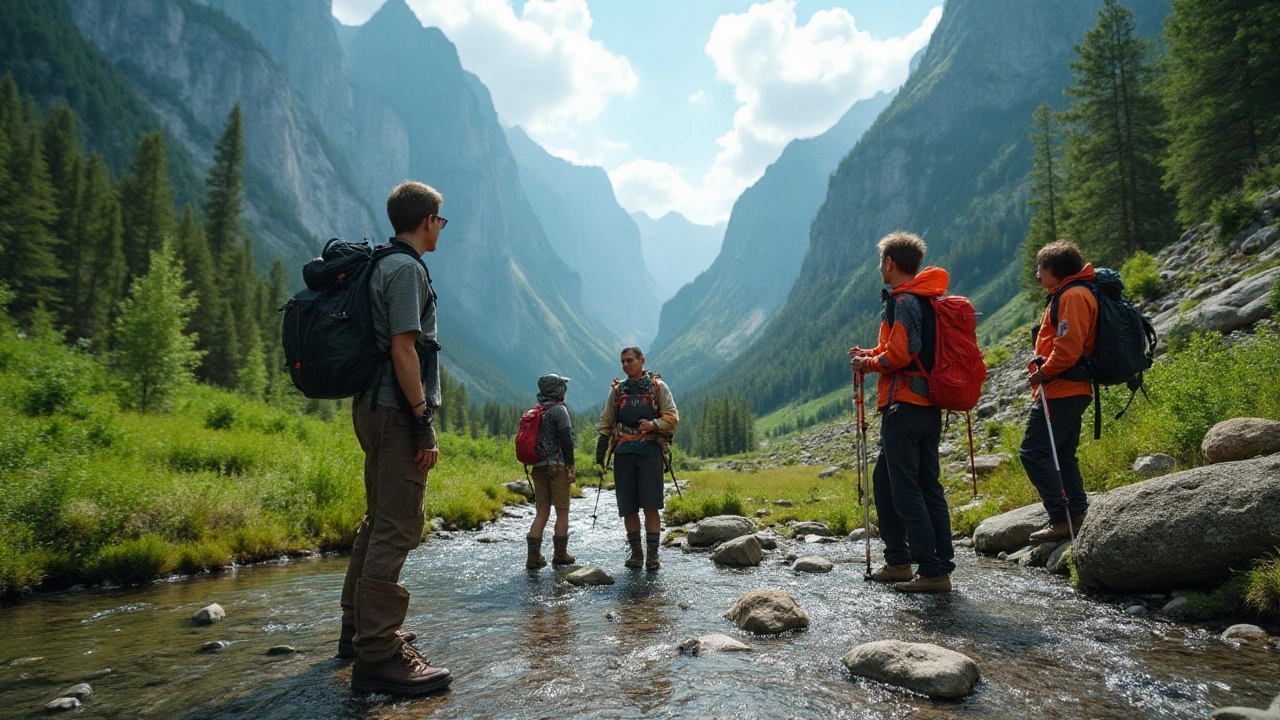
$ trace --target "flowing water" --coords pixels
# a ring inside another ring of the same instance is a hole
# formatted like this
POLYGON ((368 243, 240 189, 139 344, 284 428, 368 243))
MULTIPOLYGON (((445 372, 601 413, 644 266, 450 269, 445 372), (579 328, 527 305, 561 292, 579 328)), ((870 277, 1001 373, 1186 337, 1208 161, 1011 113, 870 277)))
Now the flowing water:
POLYGON ((1128 616, 1116 607, 1078 598, 1062 580, 960 551, 953 594, 910 597, 864 581, 861 542, 811 546, 784 540, 757 569, 719 569, 705 553, 664 552, 660 572, 624 569, 625 544, 610 492, 603 495, 600 525, 590 529, 592 489, 585 499, 574 500, 571 549, 582 564, 600 564, 617 579, 612 587, 574 588, 556 580, 564 571, 525 572, 523 558, 528 517, 504 518, 486 531, 432 539, 410 555, 402 580, 413 594, 407 625, 420 632, 419 648, 456 676, 450 692, 413 701, 349 694, 350 664, 334 659, 345 558, 322 558, 247 568, 138 589, 94 590, 52 594, 0 609, 0 717, 35 717, 61 689, 108 667, 111 673, 91 680, 95 695, 74 714, 85 717, 218 718, 670 718, 1207 718, 1210 707, 1229 703, 1265 707, 1280 690, 1280 650, 1222 642, 1213 631, 1128 616), (839 658, 857 644, 887 638, 935 643, 967 653, 979 661, 983 677, 973 694, 959 702, 935 701, 849 675, 839 658), (773 586, 792 592, 812 620, 808 630, 773 639, 742 635, 723 615, 743 591, 773 586), (752 652, 695 657, 678 654, 679 642, 707 633, 732 634, 751 645, 752 652), (781 562, 787 551, 847 558, 826 575, 796 575, 781 562), (212 601, 226 608, 227 621, 206 628, 192 625, 191 614, 212 601), (231 643, 217 654, 199 654, 196 648, 215 639, 231 643), (267 648, 286 643, 295 653, 268 657, 267 648))

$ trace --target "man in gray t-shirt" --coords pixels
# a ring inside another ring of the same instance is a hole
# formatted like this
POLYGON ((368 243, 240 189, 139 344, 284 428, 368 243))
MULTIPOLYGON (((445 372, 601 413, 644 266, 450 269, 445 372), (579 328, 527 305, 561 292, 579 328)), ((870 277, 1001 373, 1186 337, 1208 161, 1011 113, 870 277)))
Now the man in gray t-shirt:
POLYGON ((439 213, 443 200, 438 192, 422 183, 406 182, 394 188, 387 201, 388 217, 397 236, 390 240, 413 253, 392 253, 378 260, 371 277, 372 318, 378 347, 388 350, 391 356, 377 386, 355 397, 352 407, 354 431, 365 455, 364 470, 366 514, 357 532, 341 596, 342 622, 338 657, 355 657, 351 678, 352 691, 421 696, 447 687, 452 680, 449 670, 432 666, 410 643, 417 635, 402 630, 411 595, 398 580, 408 553, 420 544, 424 528, 424 504, 427 475, 440 457, 432 422, 440 397, 436 336, 435 297, 422 255, 435 250, 441 229, 448 223, 439 213), (369 393, 376 392, 376 401, 371 403, 369 393))

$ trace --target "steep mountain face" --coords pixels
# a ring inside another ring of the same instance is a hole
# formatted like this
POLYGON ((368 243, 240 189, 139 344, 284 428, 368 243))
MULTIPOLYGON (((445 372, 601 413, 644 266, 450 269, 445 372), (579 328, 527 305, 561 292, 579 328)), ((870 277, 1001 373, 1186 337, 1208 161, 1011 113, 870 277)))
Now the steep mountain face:
MULTIPOLYGON (((901 228, 921 234, 929 244, 928 263, 945 266, 952 272, 952 291, 970 295, 981 312, 993 313, 1017 292, 1017 251, 1028 225, 1025 182, 1030 153, 1027 130, 1033 108, 1046 101, 1061 107, 1074 45, 1096 21, 1097 2, 1058 0, 1028 3, 1016 0, 949 0, 919 69, 832 176, 825 201, 812 226, 808 251, 793 289, 759 338, 730 369, 721 370, 700 392, 746 394, 760 412, 790 401, 824 394, 848 382, 847 347, 872 343, 879 314, 876 241, 886 233, 901 228)), ((1138 0, 1130 4, 1142 33, 1156 33, 1169 7, 1163 0, 1138 0)))
POLYGON ((73 0, 68 3, 79 30, 131 78, 144 101, 163 120, 171 135, 205 168, 211 163, 213 145, 234 103, 242 103, 246 153, 246 216, 261 257, 283 256, 290 264, 315 255, 318 237, 367 235, 374 224, 370 213, 306 104, 295 94, 289 80, 255 38, 221 14, 201 6, 170 0, 73 0))
POLYGON ((595 323, 606 330, 619 347, 630 345, 646 346, 656 333, 661 303, 655 283, 644 261, 639 230, 634 220, 617 202, 610 180, 602 168, 576 165, 548 153, 517 127, 507 130, 507 139, 519 169, 521 184, 554 250, 581 279, 583 309, 595 323))
POLYGON ((348 62, 354 82, 384 97, 404 123, 408 133, 408 175, 440 189, 446 201, 441 213, 450 220, 435 254, 427 258, 439 296, 442 344, 464 347, 528 389, 539 375, 553 370, 601 388, 613 371, 613 350, 598 339, 600 335, 582 313, 580 279, 555 253, 525 195, 516 166, 487 90, 459 64, 456 49, 437 28, 424 28, 403 0, 390 0, 351 38, 348 62))
POLYGON ((809 242, 810 225, 826 195, 828 182, 840 159, 849 152, 890 102, 893 93, 882 93, 854 104, 836 124, 820 136, 792 141, 761 178, 736 200, 719 253, 709 269, 679 291, 663 306, 658 336, 653 345, 654 358, 679 385, 692 386, 708 378, 754 340, 786 296, 798 274, 809 242))
POLYGON ((631 213, 640 233, 645 263, 653 277, 662 300, 667 300, 711 265, 718 253, 725 233, 725 222, 710 226, 693 223, 679 213, 674 211, 656 219, 643 212, 631 213))

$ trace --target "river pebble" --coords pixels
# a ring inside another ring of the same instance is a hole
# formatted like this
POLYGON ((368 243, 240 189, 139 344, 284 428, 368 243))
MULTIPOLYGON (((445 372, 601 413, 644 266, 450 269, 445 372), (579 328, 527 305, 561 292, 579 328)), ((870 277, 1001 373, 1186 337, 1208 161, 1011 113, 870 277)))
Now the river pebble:
POLYGON ((1145 607, 1141 605, 1132 605, 1125 608, 1125 611, 1128 615, 1137 616, 1145 615, 1147 611, 1145 607))
POLYGON ((109 675, 113 672, 111 668, 106 668, 84 675, 81 679, 86 681, 90 681, 100 679, 109 675))
POLYGON ((226 641, 211 641, 201 645, 196 651, 198 653, 218 653, 230 645, 230 643, 226 641))
POLYGON ((1254 641, 1267 642, 1270 638, 1269 634, 1260 627, 1250 624, 1238 624, 1229 627, 1223 632, 1221 636, 1223 640, 1248 641, 1254 641))
POLYGON ((798 572, 817 573, 826 573, 831 571, 834 565, 831 560, 824 557, 814 556, 806 556, 796 560, 792 569, 798 572))
POLYGON ((565 575, 565 580, 571 584, 579 586, 587 586, 610 585, 614 584, 614 578, 607 573, 604 569, 594 566, 586 566, 565 575))
POLYGON ((679 645, 679 652, 696 656, 700 656, 720 652, 743 652, 751 650, 750 646, 724 634, 710 634, 687 640, 679 645))
POLYGON ((266 652, 266 655, 270 656, 274 656, 292 654, 296 652, 296 650, 293 646, 287 645, 278 645, 270 647, 266 652))
POLYGON ((224 620, 226 616, 224 609, 218 603, 213 603, 196 612, 192 617, 192 620, 199 625, 208 625, 220 622, 224 620))
POLYGON ((90 685, 86 683, 79 683, 63 690, 57 694, 61 697, 73 697, 83 702, 93 695, 93 691, 90 685))
POLYGON ((81 701, 73 697, 60 697, 46 704, 43 709, 47 712, 59 712, 73 710, 81 706, 81 701))

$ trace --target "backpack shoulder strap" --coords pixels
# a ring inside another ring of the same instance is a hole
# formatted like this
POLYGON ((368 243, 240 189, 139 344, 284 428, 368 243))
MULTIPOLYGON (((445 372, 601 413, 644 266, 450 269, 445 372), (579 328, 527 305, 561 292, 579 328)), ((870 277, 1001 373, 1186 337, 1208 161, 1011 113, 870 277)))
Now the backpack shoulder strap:
POLYGON ((1050 319, 1051 323, 1055 328, 1058 324, 1058 310, 1060 297, 1068 290, 1074 287, 1083 287, 1091 291, 1096 297, 1098 292, 1095 284, 1082 280, 1078 280, 1069 283, 1057 291, 1049 296, 1050 314, 1050 319))
POLYGON ((891 331, 896 318, 896 300, 898 296, 906 295, 914 297, 919 305, 921 316, 921 347, 919 351, 912 355, 912 360, 926 377, 932 369, 936 352, 936 312, 932 299, 927 297, 905 291, 885 295, 885 317, 891 331))

